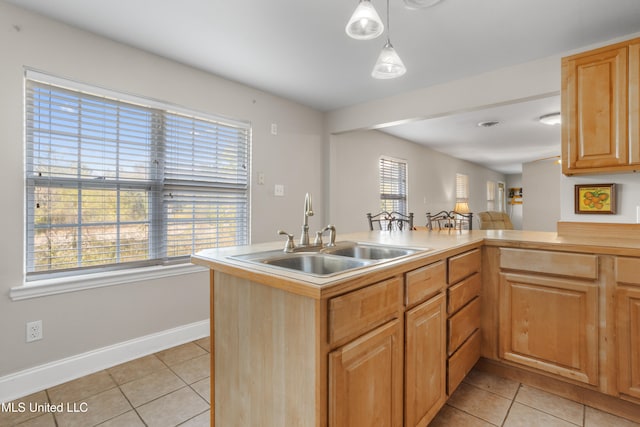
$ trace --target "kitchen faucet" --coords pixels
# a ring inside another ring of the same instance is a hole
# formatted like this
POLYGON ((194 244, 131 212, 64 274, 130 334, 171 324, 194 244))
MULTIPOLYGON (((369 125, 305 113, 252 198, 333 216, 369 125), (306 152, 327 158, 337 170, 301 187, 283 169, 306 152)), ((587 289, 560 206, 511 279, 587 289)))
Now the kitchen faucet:
POLYGON ((309 236, 309 232, 308 217, 314 215, 311 196, 309 193, 306 193, 304 205, 304 216, 303 220, 302 231, 299 242, 299 247, 296 247, 294 241, 294 236, 283 230, 278 230, 277 234, 286 236, 287 240, 285 244, 284 252, 290 253, 300 250, 310 250, 314 249, 321 250, 324 246, 330 247, 335 246, 336 234, 335 226, 329 225, 316 233, 316 237, 314 243, 310 245, 309 236), (329 231, 329 243, 324 245, 322 239, 322 235, 327 231, 329 231))
POLYGON ((311 195, 308 193, 306 193, 304 205, 304 216, 301 235, 299 244, 302 246, 309 246, 309 234, 308 217, 315 215, 312 208, 311 195))

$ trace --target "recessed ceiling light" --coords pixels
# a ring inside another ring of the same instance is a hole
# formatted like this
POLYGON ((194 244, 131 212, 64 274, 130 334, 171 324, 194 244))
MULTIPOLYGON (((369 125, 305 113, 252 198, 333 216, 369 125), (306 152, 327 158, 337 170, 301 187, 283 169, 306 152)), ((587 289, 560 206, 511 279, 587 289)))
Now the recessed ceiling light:
POLYGON ((487 127, 485 128, 497 126, 501 122, 493 120, 495 121, 486 121, 480 122, 476 125, 479 127, 487 127))
POLYGON ((561 116, 560 112, 556 112, 556 113, 547 114, 539 117, 539 121, 544 124, 549 125, 556 125, 561 123, 561 116))

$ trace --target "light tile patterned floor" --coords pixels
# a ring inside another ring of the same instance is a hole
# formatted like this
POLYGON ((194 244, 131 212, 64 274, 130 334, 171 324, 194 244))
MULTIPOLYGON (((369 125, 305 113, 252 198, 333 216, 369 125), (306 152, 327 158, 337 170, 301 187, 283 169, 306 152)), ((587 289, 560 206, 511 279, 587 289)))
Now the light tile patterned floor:
MULTIPOLYGON (((0 412, 0 427, 63 427, 72 426, 85 427, 100 426, 104 427, 173 426, 193 427, 210 425, 210 403, 209 339, 205 338, 138 359, 34 394, 16 401, 16 407, 21 401, 28 409, 30 403, 63 404, 65 411, 58 413, 50 411, 14 413, 0 412), (68 412, 68 408, 82 411, 85 407, 87 412, 68 412)), ((638 424, 516 382, 475 370, 467 377, 430 425, 430 427, 534 427, 576 426, 593 427, 640 427, 638 424)))
POLYGON ((98 372, 15 401, 15 409, 22 402, 25 406, 25 412, 0 412, 0 427, 90 427, 94 426, 111 427, 165 426, 206 427, 210 426, 210 369, 209 338, 204 338, 98 372), (56 406, 62 403, 63 412, 55 412, 51 410, 30 411, 30 402, 36 410, 36 403, 56 406))
POLYGON ((496 376, 477 370, 473 370, 449 399, 445 406, 431 423, 430 427, 568 427, 582 426, 587 427, 640 427, 639 424, 523 384, 496 376))

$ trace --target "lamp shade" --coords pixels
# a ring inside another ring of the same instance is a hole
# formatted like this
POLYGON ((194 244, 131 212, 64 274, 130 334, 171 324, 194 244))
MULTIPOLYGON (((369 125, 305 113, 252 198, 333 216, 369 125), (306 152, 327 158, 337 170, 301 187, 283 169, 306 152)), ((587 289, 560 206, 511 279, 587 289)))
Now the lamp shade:
POLYGON ((360 40, 366 40, 373 39, 381 35, 384 30, 384 26, 378 14, 372 4, 370 0, 360 0, 358 5, 346 26, 345 31, 352 38, 360 40))
POLYGON ((455 205, 454 212, 462 214, 466 214, 470 213, 470 209, 466 200, 458 200, 455 205))
POLYGON ((400 77, 406 73, 406 67, 391 44, 388 39, 378 58, 371 75, 377 79, 390 79, 400 77))

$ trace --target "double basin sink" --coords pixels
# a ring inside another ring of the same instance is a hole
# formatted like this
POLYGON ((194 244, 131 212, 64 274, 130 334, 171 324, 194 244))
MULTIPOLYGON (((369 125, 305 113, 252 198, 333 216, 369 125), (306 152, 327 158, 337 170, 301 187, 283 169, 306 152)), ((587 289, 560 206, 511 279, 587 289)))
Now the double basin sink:
POLYGON ((308 247, 296 248, 292 253, 276 250, 232 256, 229 258, 256 264, 268 265, 274 267, 303 273, 318 277, 327 277, 360 268, 393 260, 425 250, 354 242, 339 242, 333 247, 308 247))

